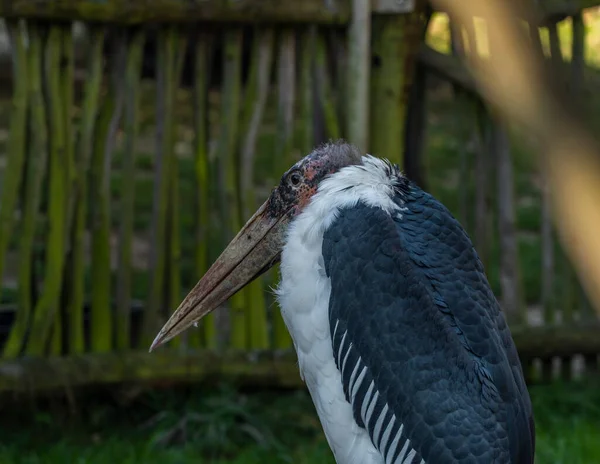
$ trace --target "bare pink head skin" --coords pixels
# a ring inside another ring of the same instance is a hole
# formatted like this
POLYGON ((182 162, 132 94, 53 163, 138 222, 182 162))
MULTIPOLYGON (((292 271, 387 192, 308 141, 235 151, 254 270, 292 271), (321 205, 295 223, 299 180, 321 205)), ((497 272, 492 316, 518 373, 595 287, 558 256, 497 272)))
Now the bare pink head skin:
POLYGON ((280 183, 233 239, 206 273, 185 298, 160 331, 151 346, 150 351, 178 335, 215 309, 238 291, 270 268, 279 261, 288 225, 291 220, 302 211, 317 191, 320 182, 328 176, 346 166, 362 164, 362 159, 358 150, 353 146, 344 142, 336 142, 323 145, 298 162, 283 175, 280 183))

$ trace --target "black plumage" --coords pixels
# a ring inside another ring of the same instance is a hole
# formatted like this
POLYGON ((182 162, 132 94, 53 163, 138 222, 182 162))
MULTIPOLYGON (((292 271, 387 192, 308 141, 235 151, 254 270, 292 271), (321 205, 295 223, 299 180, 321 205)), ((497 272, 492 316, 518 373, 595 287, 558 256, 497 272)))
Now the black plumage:
POLYGON ((393 199, 401 210, 392 213, 360 203, 342 211, 324 235, 323 254, 326 272, 331 281, 329 314, 334 352, 347 399, 351 402, 357 422, 368 431, 373 442, 388 462, 396 462, 399 456, 411 456, 406 462, 449 463, 533 463, 535 437, 532 409, 516 350, 503 315, 487 281, 482 264, 466 232, 443 205, 411 183, 403 182, 393 199))

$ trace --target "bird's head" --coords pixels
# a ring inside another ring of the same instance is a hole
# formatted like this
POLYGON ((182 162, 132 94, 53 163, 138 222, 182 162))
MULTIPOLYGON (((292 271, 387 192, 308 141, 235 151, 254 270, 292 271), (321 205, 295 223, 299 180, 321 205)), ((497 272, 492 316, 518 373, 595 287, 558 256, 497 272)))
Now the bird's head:
POLYGON ((157 335, 150 349, 151 350, 178 335, 213 310, 246 285, 265 272, 279 261, 287 227, 292 219, 301 212, 318 189, 320 182, 328 176, 349 165, 361 164, 361 155, 354 146, 341 142, 324 144, 296 163, 283 175, 279 184, 233 239, 206 273, 186 297, 157 335))

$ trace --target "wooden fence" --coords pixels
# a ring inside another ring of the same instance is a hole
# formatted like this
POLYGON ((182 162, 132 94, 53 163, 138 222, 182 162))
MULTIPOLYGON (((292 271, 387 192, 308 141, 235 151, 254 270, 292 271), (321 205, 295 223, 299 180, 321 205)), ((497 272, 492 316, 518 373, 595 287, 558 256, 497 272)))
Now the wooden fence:
MULTIPOLYGON (((434 187, 426 168, 426 119, 433 75, 457 86, 454 105, 472 115, 473 135, 480 143, 472 158, 465 153, 455 160, 462 187, 474 182, 473 191, 459 186, 456 214, 469 230, 488 269, 498 268, 499 296, 510 320, 521 356, 527 363, 542 360, 542 374, 549 377, 551 360, 561 357, 567 367, 575 355, 584 355, 587 368, 595 368, 600 347, 600 328, 553 236, 547 195, 542 195, 541 240, 541 323, 533 323, 531 305, 525 305, 520 268, 509 124, 493 119, 460 61, 461 54, 473 52, 476 38, 472 25, 453 25, 453 57, 426 45, 426 32, 431 13, 422 2, 365 2, 359 0, 284 2, 246 0, 232 3, 213 0, 192 4, 180 1, 35 2, 3 1, 0 14, 5 17, 12 51, 12 93, 3 110, 9 117, 0 192, 0 302, 0 392, 126 381, 201 380, 226 377, 249 383, 299 384, 288 335, 269 288, 276 283, 277 269, 253 283, 195 329, 156 353, 145 353, 156 332, 289 165, 326 139, 345 137, 365 150, 403 164, 408 175, 427 187, 434 187), (81 43, 74 33, 73 21, 83 21, 85 33, 81 43)), ((549 66, 563 71, 555 20, 573 14, 573 43, 570 86, 582 95, 600 80, 583 65, 584 32, 580 8, 559 10, 554 2, 531 31, 542 52, 538 25, 549 33, 549 66)))

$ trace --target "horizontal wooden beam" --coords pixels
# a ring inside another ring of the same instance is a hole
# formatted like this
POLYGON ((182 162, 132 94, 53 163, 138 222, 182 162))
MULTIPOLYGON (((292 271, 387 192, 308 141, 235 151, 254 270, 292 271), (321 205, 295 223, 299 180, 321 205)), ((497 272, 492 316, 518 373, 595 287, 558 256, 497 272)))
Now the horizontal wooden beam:
MULTIPOLYGON (((226 380, 241 386, 293 388, 303 387, 303 383, 300 378, 295 354, 291 352, 279 354, 271 352, 231 352, 217 353, 209 351, 197 351, 182 353, 166 348, 152 353, 140 352, 131 352, 100 354, 86 354, 77 356, 46 358, 26 358, 0 363, 0 393, 37 393, 46 391, 76 388, 81 386, 141 383, 152 385, 184 383, 211 383, 226 380)), ((587 324, 573 327, 541 327, 517 329, 513 330, 513 337, 523 361, 534 358, 546 358, 554 356, 567 357, 579 354, 594 354, 600 352, 600 324, 587 324)))
MULTIPOLYGON (((350 16, 350 0, 304 0, 300 1, 280 0, 92 0, 3 0, 0 4, 0 17, 11 18, 15 17, 54 20, 74 20, 128 24, 171 22, 239 22, 248 23, 257 22, 343 24, 348 23, 350 16)), ((586 8, 600 5, 600 0, 541 0, 535 4, 541 16, 540 22, 571 15, 586 8)), ((415 0, 372 0, 373 13, 386 14, 407 13, 413 11, 415 0)), ((473 2, 473 15, 477 17, 477 2, 473 2)), ((518 4, 523 0, 511 0, 518 4)))
MULTIPOLYGON (((480 97, 479 88, 475 80, 461 60, 455 56, 441 53, 428 46, 423 44, 419 52, 418 59, 419 63, 425 66, 427 70, 443 79, 459 86, 464 90, 474 96, 480 97)), ((587 98, 597 100, 597 89, 600 84, 600 73, 597 69, 586 65, 585 70, 586 82, 583 91, 587 98)), ((568 84, 569 70, 570 63, 565 61, 562 71, 564 72, 565 86, 568 84)))
MULTIPOLYGON (((0 4, 0 17, 13 17, 55 20, 74 20, 128 24, 176 22, 232 22, 251 23, 256 22, 289 23, 346 24, 350 18, 350 0, 304 0, 298 1, 280 0, 104 0, 3 0, 0 4)), ((373 0, 372 12, 382 14, 398 14, 411 12, 414 8, 414 0, 373 0)))
POLYGON ((559 325, 517 330, 513 331, 513 337, 519 351, 519 355, 523 361, 536 358, 545 359, 556 357, 571 357, 577 355, 595 355, 600 353, 600 322, 591 322, 587 324, 582 323, 573 326, 559 325))
POLYGON ((293 388, 301 386, 295 355, 291 353, 277 354, 269 352, 229 352, 217 353, 205 350, 182 353, 166 348, 152 353, 134 351, 61 357, 17 359, 0 363, 0 392, 39 392, 72 388, 91 385, 106 385, 124 383, 164 384, 175 383, 210 383, 214 381, 226 380, 240 385, 261 387, 274 386, 293 388))
POLYGON ((303 0, 299 1, 275 0, 105 0, 3 0, 0 4, 0 17, 19 17, 58 20, 77 20, 95 22, 105 22, 126 24, 180 22, 236 22, 319 23, 338 24, 347 22, 350 14, 350 0, 303 0))
POLYGON ((441 53, 428 46, 423 44, 419 52, 418 61, 427 68, 427 70, 443 79, 459 86, 465 90, 477 96, 478 92, 475 80, 460 60, 454 56, 441 53))

